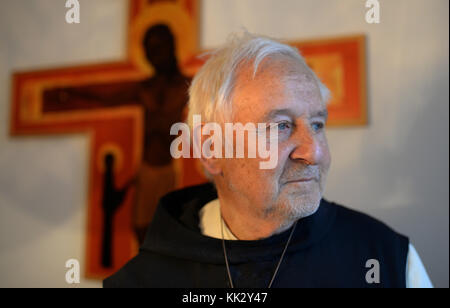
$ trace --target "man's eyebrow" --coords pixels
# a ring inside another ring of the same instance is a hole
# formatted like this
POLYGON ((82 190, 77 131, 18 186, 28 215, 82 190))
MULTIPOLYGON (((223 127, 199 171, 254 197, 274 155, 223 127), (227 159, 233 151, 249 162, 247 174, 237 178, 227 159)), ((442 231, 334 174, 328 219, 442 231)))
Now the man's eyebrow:
POLYGON ((326 121, 328 117, 328 113, 327 109, 323 109, 323 110, 318 111, 311 114, 311 118, 317 117, 321 117, 325 118, 326 121))
POLYGON ((264 115, 264 120, 267 121, 272 119, 280 115, 284 115, 288 116, 292 118, 295 118, 295 116, 291 109, 276 109, 268 112, 264 115))
MULTIPOLYGON (((297 117, 291 109, 276 109, 270 111, 265 114, 264 119, 266 121, 270 120, 280 115, 285 115, 290 117, 294 119, 297 117)), ((323 109, 312 113, 310 117, 311 118, 317 117, 321 117, 325 118, 326 121, 328 117, 328 113, 327 109, 323 109)))

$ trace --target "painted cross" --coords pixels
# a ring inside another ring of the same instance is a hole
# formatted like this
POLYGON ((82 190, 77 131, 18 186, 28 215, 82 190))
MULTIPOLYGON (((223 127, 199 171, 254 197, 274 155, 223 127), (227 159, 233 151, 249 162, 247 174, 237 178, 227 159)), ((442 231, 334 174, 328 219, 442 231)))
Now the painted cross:
POLYGON ((126 263, 137 251, 136 235, 142 237, 145 221, 139 221, 139 217, 152 215, 154 208, 147 209, 137 208, 138 199, 154 197, 158 192, 150 196, 139 194, 138 186, 143 177, 163 175, 172 179, 164 187, 158 186, 162 191, 205 181, 192 160, 182 159, 172 163, 169 151, 170 139, 168 132, 172 123, 182 120, 189 80, 201 64, 195 60, 198 44, 197 26, 198 22, 199 4, 197 0, 129 0, 128 47, 127 58, 123 61, 78 67, 15 73, 13 77, 12 116, 10 131, 11 135, 84 133, 89 136, 90 147, 87 238, 85 276, 93 278, 103 278, 111 274, 126 263), (147 172, 141 172, 144 167, 147 172))
MULTIPOLYGON (((85 275, 91 278, 103 278, 113 273, 135 255, 138 245, 136 235, 142 238, 144 227, 155 208, 139 210, 139 199, 154 204, 159 196, 154 190, 163 191, 203 182, 203 177, 194 160, 190 159, 172 160, 168 153, 171 140, 168 132, 171 124, 182 119, 186 100, 186 84, 202 64, 198 57, 198 36, 199 0, 129 0, 128 46, 126 60, 79 67, 14 73, 12 83, 11 136, 27 135, 84 133, 89 136, 90 146, 88 205, 85 275), (139 187, 146 182, 153 190, 139 187)), ((329 125, 360 125, 366 123, 365 99, 364 42, 363 35, 343 38, 290 43, 299 49, 334 95, 329 105, 329 125)))

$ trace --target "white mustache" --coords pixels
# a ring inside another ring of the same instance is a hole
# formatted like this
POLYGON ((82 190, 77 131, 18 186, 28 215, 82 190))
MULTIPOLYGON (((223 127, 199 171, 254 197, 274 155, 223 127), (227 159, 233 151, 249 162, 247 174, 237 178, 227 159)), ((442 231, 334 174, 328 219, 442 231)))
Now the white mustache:
POLYGON ((310 179, 315 181, 318 182, 320 177, 320 173, 319 171, 315 172, 295 172, 290 171, 288 174, 282 176, 280 182, 284 184, 286 183, 299 181, 307 179, 310 179))

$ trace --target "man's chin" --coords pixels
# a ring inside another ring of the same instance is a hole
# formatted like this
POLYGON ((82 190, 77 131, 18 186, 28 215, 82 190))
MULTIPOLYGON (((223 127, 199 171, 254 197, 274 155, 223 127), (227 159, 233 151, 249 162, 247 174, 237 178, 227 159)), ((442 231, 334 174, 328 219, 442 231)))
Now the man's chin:
POLYGON ((321 198, 320 194, 307 194, 300 197, 294 198, 287 204, 286 211, 288 215, 294 219, 299 219, 307 217, 314 214, 318 210, 320 203, 321 198))

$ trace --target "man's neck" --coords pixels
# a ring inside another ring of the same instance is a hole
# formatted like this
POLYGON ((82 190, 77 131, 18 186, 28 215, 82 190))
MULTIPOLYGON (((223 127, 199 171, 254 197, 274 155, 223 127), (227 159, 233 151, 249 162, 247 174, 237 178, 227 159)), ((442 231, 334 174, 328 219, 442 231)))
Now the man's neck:
POLYGON ((287 222, 276 217, 261 217, 253 213, 250 206, 240 201, 233 201, 219 195, 221 214, 227 226, 236 237, 240 240, 260 240, 282 232, 290 228, 294 222, 294 221, 287 222))

